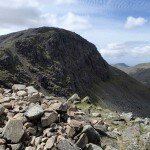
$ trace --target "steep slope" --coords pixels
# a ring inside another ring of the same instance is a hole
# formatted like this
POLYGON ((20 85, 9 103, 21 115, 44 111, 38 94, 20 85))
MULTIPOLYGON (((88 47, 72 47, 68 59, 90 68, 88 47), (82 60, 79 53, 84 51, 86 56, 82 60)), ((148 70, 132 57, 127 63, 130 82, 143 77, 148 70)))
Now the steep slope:
POLYGON ((75 33, 67 31, 62 29, 54 28, 42 27, 44 28, 31 29, 19 32, 6 35, 0 37, 0 84, 6 87, 10 87, 14 83, 20 83, 33 84, 41 90, 51 94, 52 93, 59 96, 68 96, 72 93, 76 92, 83 96, 87 95, 91 96, 94 103, 99 103, 102 105, 107 106, 118 111, 131 111, 135 114, 138 114, 144 116, 150 116, 150 92, 148 89, 138 82, 122 72, 108 65, 107 63, 101 56, 94 45, 75 33))
POLYGON ((125 72, 137 80, 149 87, 150 87, 150 63, 141 63, 143 64, 139 64, 135 66, 131 67, 121 67, 117 65, 115 65, 113 66, 125 72))

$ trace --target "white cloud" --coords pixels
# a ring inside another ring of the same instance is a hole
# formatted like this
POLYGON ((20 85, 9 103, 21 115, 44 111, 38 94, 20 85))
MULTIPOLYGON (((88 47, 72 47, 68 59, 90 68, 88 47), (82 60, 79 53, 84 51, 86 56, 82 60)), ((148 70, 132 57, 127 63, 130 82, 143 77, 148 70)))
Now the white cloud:
POLYGON ((84 17, 77 15, 71 12, 69 12, 69 13, 61 18, 62 22, 61 26, 64 28, 66 28, 70 30, 75 30, 73 31, 78 30, 85 30, 90 28, 91 26, 91 25, 88 19, 84 17))
POLYGON ((56 0, 56 4, 72 4, 76 2, 76 0, 56 0))
POLYGON ((109 44, 105 47, 101 49, 100 48, 100 52, 102 55, 103 56, 107 58, 119 58, 117 59, 125 57, 144 58, 150 58, 150 43, 146 42, 128 42, 124 43, 113 43, 109 44))
POLYGON ((51 26, 63 28, 77 32, 83 30, 90 29, 91 25, 88 18, 84 16, 81 16, 77 14, 70 12, 66 12, 61 14, 53 13, 53 11, 50 12, 43 9, 45 6, 51 4, 51 6, 56 6, 55 9, 57 8, 57 9, 61 7, 60 4, 71 4, 76 2, 78 0, 45 0, 45 3, 41 2, 41 0, 25 0, 27 1, 21 0, 6 0, 3 2, 0 1, 0 18, 1 22, 0 27, 0 34, 3 34, 4 31, 9 31, 11 32, 19 30, 27 28, 43 26, 51 26))
POLYGON ((40 24, 41 26, 45 25, 50 26, 58 27, 73 31, 81 31, 89 29, 91 26, 90 22, 89 21, 86 17, 80 16, 71 12, 68 12, 68 13, 62 16, 60 16, 52 14, 46 14, 42 16, 41 17, 40 24), (44 21, 44 25, 43 23, 44 21))
POLYGON ((105 57, 112 57, 116 58, 125 56, 127 54, 125 50, 125 48, 123 44, 112 43, 108 44, 105 48, 100 49, 100 53, 105 57))
POLYGON ((127 29, 131 29, 142 26, 148 21, 146 19, 141 17, 135 18, 131 16, 129 17, 128 17, 125 24, 125 28, 127 29))
POLYGON ((150 45, 146 46, 140 47, 135 47, 132 51, 132 55, 135 57, 140 57, 138 56, 143 57, 150 57, 150 45))

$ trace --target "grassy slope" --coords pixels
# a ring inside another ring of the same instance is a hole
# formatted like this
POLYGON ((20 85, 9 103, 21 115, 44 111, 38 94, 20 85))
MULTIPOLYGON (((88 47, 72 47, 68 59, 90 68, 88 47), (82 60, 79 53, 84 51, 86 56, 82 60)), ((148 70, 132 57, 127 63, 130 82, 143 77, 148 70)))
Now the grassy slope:
POLYGON ((128 76, 128 75, 117 69, 113 68, 113 73, 112 71, 111 79, 106 82, 99 81, 96 83, 94 85, 92 90, 90 90, 90 93, 93 97, 93 99, 98 99, 97 103, 99 103, 104 107, 108 107, 112 109, 113 110, 120 111, 124 111, 126 112, 131 111, 136 115, 143 116, 147 117, 150 116, 150 106, 148 105, 150 102, 150 90, 148 90, 145 86, 138 82, 134 79, 128 76))

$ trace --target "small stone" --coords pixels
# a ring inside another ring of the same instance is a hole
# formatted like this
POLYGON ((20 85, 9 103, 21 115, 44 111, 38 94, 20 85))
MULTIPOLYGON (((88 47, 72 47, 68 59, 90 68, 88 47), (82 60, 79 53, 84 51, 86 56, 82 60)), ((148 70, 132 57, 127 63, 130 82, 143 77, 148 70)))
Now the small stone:
POLYGON ((85 146, 87 147, 86 150, 103 150, 101 147, 91 143, 90 143, 85 146))
POLYGON ((62 104, 62 102, 56 102, 52 104, 51 103, 50 108, 51 108, 56 111, 59 110, 62 104))
POLYGON ((82 102, 79 100, 77 102, 77 100, 72 103, 74 104, 78 104, 82 102))
POLYGON ((26 132, 32 135, 36 135, 37 130, 36 129, 35 127, 31 127, 27 128, 26 132))
POLYGON ((19 91, 18 90, 17 95, 22 97, 27 96, 27 92, 22 90, 23 91, 19 91))
POLYGON ((7 102, 8 103, 4 103, 3 106, 5 108, 9 109, 13 109, 12 106, 12 104, 7 102))
POLYGON ((40 97, 39 93, 34 93, 28 97, 28 101, 30 101, 30 103, 36 103, 41 101, 41 97, 40 97))
POLYGON ((40 118, 43 114, 44 112, 41 106, 37 104, 33 104, 31 105, 30 105, 26 112, 24 114, 26 117, 32 120, 32 119, 36 119, 40 118))
POLYGON ((38 145, 36 149, 37 150, 43 150, 44 148, 42 145, 38 145))
POLYGON ((35 140, 36 136, 32 136, 32 139, 30 143, 33 147, 35 144, 35 140))
POLYGON ((41 137, 36 137, 35 140, 35 146, 37 146, 41 143, 42 137, 40 136, 41 137))
POLYGON ((4 92, 4 88, 0 88, 0 94, 3 94, 4 92))
POLYGON ((12 118, 19 120, 21 120, 23 124, 27 122, 27 118, 25 117, 23 113, 18 113, 12 118))
POLYGON ((11 97, 3 97, 1 102, 3 103, 10 102, 11 101, 11 97))
POLYGON ((80 96, 79 98, 78 94, 75 94, 73 95, 67 100, 72 102, 80 100, 80 96))
POLYGON ((54 111, 50 113, 45 112, 41 119, 41 123, 43 127, 49 126, 50 125, 56 121, 57 121, 58 117, 58 116, 57 112, 54 112, 54 111))
POLYGON ((98 130, 98 133, 104 133, 108 131, 107 127, 108 126, 104 125, 95 124, 94 127, 97 132, 98 130))
POLYGON ((86 114, 82 111, 78 111, 73 113, 75 114, 73 115, 84 115, 86 114))
POLYGON ((66 139, 62 139, 62 141, 61 139, 57 145, 58 150, 79 150, 73 143, 66 139))
POLYGON ((33 126, 34 125, 30 122, 26 122, 24 125, 25 128, 28 128, 33 126))
POLYGON ((33 86, 29 86, 27 87, 26 88, 26 89, 29 95, 32 95, 34 93, 38 93, 38 92, 33 86))
POLYGON ((66 128, 66 132, 68 136, 69 137, 73 137, 75 133, 75 129, 73 127, 67 126, 66 128))
POLYGON ((133 121, 136 123, 144 123, 146 121, 143 119, 138 117, 133 121))
POLYGON ((44 143, 49 139, 47 137, 43 137, 42 139, 42 143, 43 141, 44 143))
POLYGON ((101 117, 101 114, 99 113, 92 113, 92 116, 95 117, 101 117))
POLYGON ((0 115, 2 115, 4 113, 5 109, 1 104, 0 106, 0 115))
POLYGON ((138 136, 140 135, 140 132, 139 125, 135 125, 135 126, 128 127, 123 131, 122 136, 123 141, 130 141, 130 142, 138 136))
POLYGON ((81 102, 91 103, 90 98, 91 97, 87 96, 81 100, 83 101, 81 102))
POLYGON ((99 144, 100 144, 100 136, 98 132, 90 125, 85 125, 83 128, 82 132, 80 133, 85 133, 88 138, 88 140, 90 143, 99 144))
POLYGON ((11 150, 20 150, 22 145, 22 143, 19 143, 15 144, 10 144, 11 150))
POLYGON ((85 123, 74 119, 70 119, 70 117, 67 122, 68 122, 68 124, 72 127, 79 127, 77 128, 81 127, 83 127, 81 126, 85 123))
POLYGON ((6 142, 6 140, 5 139, 1 139, 0 137, 0 145, 4 145, 6 142))
POLYGON ((11 119, 7 122, 6 126, 5 126, 2 134, 5 139, 6 137, 6 139, 11 141, 11 143, 18 143, 21 139, 24 133, 22 121, 20 120, 11 119))
POLYGON ((140 138, 144 149, 146 150, 150 150, 150 132, 148 132, 148 133, 141 136, 140 138))
POLYGON ((127 122, 129 122, 131 120, 133 116, 132 112, 128 112, 130 113, 123 113, 120 115, 122 119, 123 119, 127 122))
POLYGON ((36 148, 34 147, 28 146, 30 147, 26 147, 25 150, 36 150, 36 148))
POLYGON ((119 150, 111 146, 106 146, 105 150, 119 150))
POLYGON ((68 103, 66 102, 64 103, 62 103, 58 109, 58 111, 65 112, 67 112, 68 107, 68 103))
POLYGON ((52 137, 48 139, 44 148, 44 150, 51 149, 53 146, 56 140, 56 136, 52 136, 52 137))
POLYGON ((5 147, 5 145, 0 145, 0 150, 6 150, 5 147))
POLYGON ((25 90, 26 86, 27 85, 18 84, 14 84, 12 87, 13 90, 16 91, 25 90))
POLYGON ((85 133, 81 134, 81 135, 76 143, 76 144, 79 148, 84 149, 86 145, 87 143, 88 145, 88 139, 85 133))

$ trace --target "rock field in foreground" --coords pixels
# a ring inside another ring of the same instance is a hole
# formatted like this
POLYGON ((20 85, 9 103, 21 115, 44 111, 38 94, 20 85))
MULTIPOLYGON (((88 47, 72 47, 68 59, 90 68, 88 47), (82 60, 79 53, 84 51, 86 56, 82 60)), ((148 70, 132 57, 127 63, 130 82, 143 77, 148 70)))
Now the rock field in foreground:
POLYGON ((82 150, 80 149, 87 150, 150 150, 150 118, 141 118, 135 117, 130 113, 119 113, 110 111, 110 110, 101 108, 90 103, 90 99, 88 96, 82 99, 76 93, 68 99, 63 97, 46 96, 39 92, 32 86, 19 85, 15 84, 17 85, 13 85, 12 89, 0 89, 0 150, 82 150))

